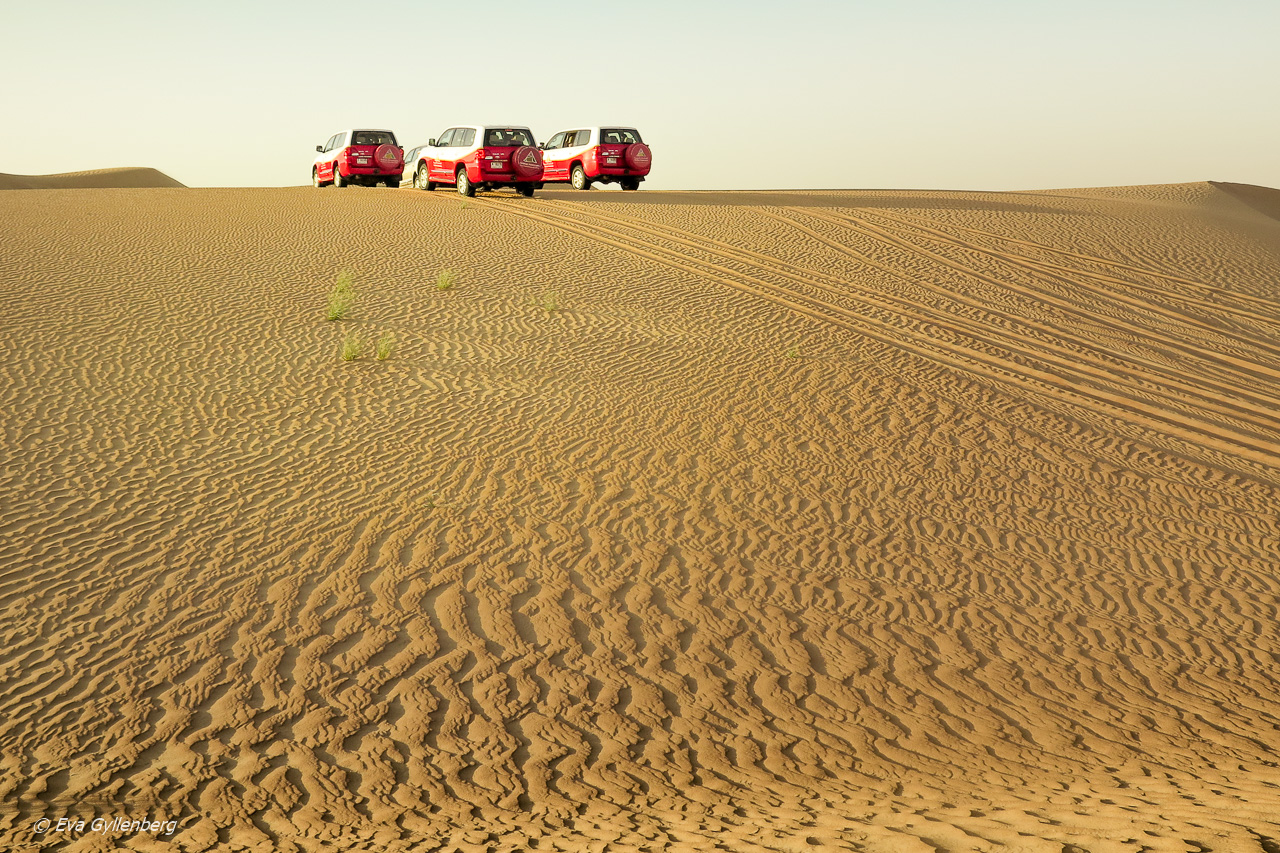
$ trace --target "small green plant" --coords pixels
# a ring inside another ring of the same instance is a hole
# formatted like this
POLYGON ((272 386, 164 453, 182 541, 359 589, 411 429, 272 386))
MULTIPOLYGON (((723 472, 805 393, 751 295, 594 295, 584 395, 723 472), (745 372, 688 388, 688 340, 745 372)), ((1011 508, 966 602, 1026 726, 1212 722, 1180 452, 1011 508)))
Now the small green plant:
POLYGON ((560 307, 559 297, 557 292, 551 291, 545 291, 538 300, 538 305, 549 314, 558 311, 560 307))
POLYGON ((800 347, 797 345, 793 345, 785 351, 784 356, 789 359, 796 359, 800 358, 800 347))
POLYGON ((354 304, 355 299, 354 284, 354 276, 348 271, 344 271, 339 274, 337 281, 329 294, 326 315, 328 320, 333 321, 344 319, 354 304))
POLYGON ((362 346, 360 339, 356 332, 350 330, 344 338, 342 343, 340 353, 343 360, 348 361, 353 361, 360 357, 362 346))
POLYGON ((470 207, 470 203, 465 200, 460 200, 459 205, 460 209, 466 209, 470 207))
POLYGON ((436 281, 436 289, 442 291, 451 289, 454 285, 456 277, 453 271, 445 269, 439 272, 436 281))
POLYGON ((386 332, 380 336, 375 345, 375 353, 377 360, 384 361, 391 355, 394 345, 394 335, 390 332, 386 332))

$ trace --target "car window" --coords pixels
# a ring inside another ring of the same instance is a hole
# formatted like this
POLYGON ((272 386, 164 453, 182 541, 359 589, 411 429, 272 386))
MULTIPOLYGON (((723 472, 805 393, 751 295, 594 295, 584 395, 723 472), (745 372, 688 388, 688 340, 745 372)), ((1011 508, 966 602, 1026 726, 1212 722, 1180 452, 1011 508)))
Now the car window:
POLYGON ((435 145, 438 147, 447 147, 450 143, 451 138, 454 132, 453 127, 443 132, 436 140, 435 145))
POLYGON ((347 135, 346 131, 341 133, 336 134, 334 138, 332 148, 336 149, 344 147, 347 135))
POLYGON ((546 143, 545 148, 549 150, 563 147, 563 145, 566 134, 565 132, 560 132, 556 134, 546 143))
POLYGON ((343 134, 336 134, 332 136, 327 144, 326 151, 331 151, 338 147, 343 134))
POLYGON ((601 132, 603 142, 614 144, 633 144, 642 142, 638 132, 633 129, 623 128, 604 128, 601 132))
POLYGON ((485 147, 507 147, 530 146, 535 145, 529 132, 520 128, 494 128, 486 131, 485 147))
POLYGON ((332 135, 326 142, 323 146, 323 151, 326 152, 332 150, 334 139, 332 135))
POLYGON ((575 147, 588 145, 590 142, 591 130, 580 130, 574 131, 572 141, 570 144, 575 147))
POLYGON ((456 147, 465 147, 470 146, 474 143, 475 133, 475 128, 460 128, 455 134, 454 140, 452 144, 456 147))
POLYGON ((379 145, 388 144, 395 145, 395 139, 392 133, 384 131, 355 131, 353 145, 379 145))

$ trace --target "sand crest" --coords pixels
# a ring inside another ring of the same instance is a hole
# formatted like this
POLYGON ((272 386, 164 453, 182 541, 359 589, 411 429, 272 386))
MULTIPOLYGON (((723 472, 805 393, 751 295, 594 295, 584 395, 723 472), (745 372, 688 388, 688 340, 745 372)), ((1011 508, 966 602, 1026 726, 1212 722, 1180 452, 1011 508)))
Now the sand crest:
POLYGON ((157 170, 149 168, 112 168, 46 175, 17 175, 0 173, 0 190, 17 189, 59 189, 184 187, 185 185, 157 170))
POLYGON ((535 199, 382 189, 110 189, 2 195, 7 302, 0 351, 0 848, 17 850, 560 851, 1248 851, 1280 850, 1280 636, 1280 231, 1272 189, 1201 183, 1035 192, 541 193, 535 199), (35 832, 40 819, 177 820, 172 834, 134 827, 35 832), (326 296, 344 269, 354 276, 356 300, 346 320, 325 320, 326 296), (352 333, 364 341, 361 357, 344 362, 339 346, 352 333), (371 345, 388 332, 396 348, 380 362, 371 345))

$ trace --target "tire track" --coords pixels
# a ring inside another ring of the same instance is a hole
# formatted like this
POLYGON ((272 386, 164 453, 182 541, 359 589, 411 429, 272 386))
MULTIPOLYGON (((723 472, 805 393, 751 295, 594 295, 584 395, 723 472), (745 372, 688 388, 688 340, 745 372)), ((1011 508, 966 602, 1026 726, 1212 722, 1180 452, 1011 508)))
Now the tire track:
MULTIPOLYGON (((967 306, 986 318, 997 317, 1016 331, 1034 329, 1042 335, 1037 340, 1069 359, 1082 352, 1094 352, 1104 371, 1112 353, 1098 353, 1096 341, 1019 315, 994 309, 988 304, 914 278, 852 250, 790 219, 762 210, 763 214, 796 228, 862 263, 875 266, 956 303, 967 306), (1072 341, 1079 349, 1056 346, 1059 340, 1072 341)), ((1269 431, 1280 426, 1280 419, 1270 417, 1280 406, 1280 395, 1267 396, 1254 393, 1249 386, 1224 384, 1216 381, 1212 375, 1201 377, 1205 389, 1181 380, 1182 372, 1155 361, 1130 354, 1126 357, 1143 365, 1152 373, 1159 374, 1163 383, 1177 385, 1182 392, 1197 396, 1201 405, 1225 415, 1251 420, 1269 431), (1256 407, 1248 408, 1221 402, 1218 395, 1254 400, 1256 407)), ((848 295, 851 284, 813 270, 802 270, 802 278, 795 275, 797 269, 774 258, 670 227, 659 229, 639 220, 619 215, 598 215, 594 218, 607 220, 692 247, 706 249, 702 244, 714 244, 721 255, 737 258, 747 257, 778 274, 819 287, 826 292, 843 297, 848 295)), ((1164 344, 1187 355, 1216 362, 1219 371, 1242 365, 1249 369, 1244 379, 1253 383, 1261 374, 1280 380, 1280 371, 1270 370, 1265 363, 1243 361, 1205 349, 1181 345, 1176 339, 1163 338, 1164 344)), ((917 303, 890 299, 891 310, 920 313, 928 311, 917 303)), ((1141 337, 1151 337, 1147 328, 1132 324, 1123 324, 1128 333, 1141 337)), ((992 284, 1003 284, 951 263, 953 268, 992 284)), ((1009 289, 1041 299, 1042 293, 1005 285, 1009 289)), ((794 209, 805 214, 827 218, 808 209, 794 209)), ((928 312, 935 320, 952 316, 928 312)), ((1006 337, 1002 344, 1009 349, 1013 346, 1006 337)), ((863 294, 882 299, 880 294, 863 294)), ((1061 307, 1076 308, 1064 302, 1061 307)), ((1106 318, 1107 322, 1115 324, 1114 318, 1106 318)))
MULTIPOLYGON (((813 286, 802 277, 769 269, 767 265, 757 263, 755 274, 742 273, 723 264, 725 260, 745 265, 744 259, 702 248, 722 261, 702 261, 648 239, 625 234, 618 229, 633 226, 612 216, 596 216, 616 226, 586 225, 572 217, 541 208, 536 211, 504 200, 484 199, 484 203, 525 218, 567 231, 764 299, 821 322, 843 328, 959 370, 1087 408, 1100 407, 1130 422, 1200 446, 1206 445, 1275 470, 1280 456, 1276 417, 1225 407, 1232 415, 1254 421, 1261 430, 1242 429, 1181 412, 1176 407, 1185 401, 1170 393, 1135 383, 1126 388, 1107 370, 1070 360, 1080 353, 1056 354, 1027 348, 1011 336, 1004 338, 944 319, 910 325, 914 316, 936 314, 917 304, 906 306, 862 293, 844 294, 880 317, 859 312, 767 281, 760 276, 772 274, 813 286), (1156 405, 1136 396, 1144 391, 1163 399, 1166 405, 1156 405), (1049 364, 1029 365, 1019 361, 1015 355, 1049 364), (1004 351, 995 353, 982 348, 984 344, 1004 351), (1112 381, 1122 385, 1118 391, 1107 385, 1112 381)), ((1215 411, 1225 408, 1202 390, 1176 383, 1215 411)), ((677 243, 688 242, 676 235, 658 238, 677 243)))
MULTIPOLYGON (((1182 285, 1195 291, 1209 293, 1261 309, 1265 312, 1259 313, 1247 309, 1224 304, 1220 301, 1207 301, 1188 294, 1176 294, 1184 303, 1209 311, 1230 313, 1243 318, 1280 326, 1280 318, 1276 314, 1280 307, 1274 300, 1216 288, 1203 282, 1140 266, 1103 258, 982 230, 955 225, 955 230, 1033 249, 1037 251, 1069 257, 1095 264, 1136 273, 1182 285)), ((1119 284, 1156 296, 1167 298, 1172 295, 1169 290, 1157 288, 1127 279, 1115 278, 1072 267, 1058 266, 1026 257, 1028 262, 1041 266, 1119 284)), ((920 217, 902 213, 888 213, 878 208, 872 214, 927 232, 935 233, 942 239, 988 253, 992 250, 959 241, 954 236, 922 224, 920 217)))
MULTIPOLYGON (((1229 314, 1255 322, 1273 325, 1280 331, 1280 317, 1240 311, 1229 306, 1195 299, 1131 281, 1076 268, 1049 264, 992 250, 949 236, 944 232, 877 212, 873 214, 924 233, 933 241, 982 254, 999 262, 1056 278, 1097 298, 1124 305, 1126 309, 1153 314, 1181 327, 1189 326, 1216 335, 1225 335, 1262 351, 1266 358, 1280 359, 1280 347, 1275 336, 1263 336, 1238 327, 1229 327, 1165 308, 1160 302, 1135 299, 1123 293, 1082 283, 1077 278, 1083 277, 1138 290, 1163 300, 1173 297, 1202 310, 1229 314)), ((1227 353, 1189 345, 1172 336, 1153 338, 1151 329, 1079 305, 1048 290, 1027 288, 1011 282, 997 280, 912 243, 862 217, 818 212, 793 207, 794 212, 848 227, 868 237, 923 256, 966 275, 1108 325, 1120 326, 1130 333, 1192 356, 1214 361, 1220 369, 1243 370, 1248 374, 1280 379, 1280 371, 1271 369, 1267 361, 1238 359, 1227 353)), ((1199 285, 1203 290, 1214 290, 1206 285, 1199 285)), ((1235 295, 1225 291, 1216 291, 1229 296, 1235 295)), ((1152 271, 1143 275, 1156 276, 1152 271)))

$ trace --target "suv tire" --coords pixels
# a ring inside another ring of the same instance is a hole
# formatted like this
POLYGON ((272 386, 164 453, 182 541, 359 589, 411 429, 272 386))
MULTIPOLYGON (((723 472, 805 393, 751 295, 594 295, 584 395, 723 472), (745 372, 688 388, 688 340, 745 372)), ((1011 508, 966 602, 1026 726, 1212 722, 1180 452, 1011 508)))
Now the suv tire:
POLYGON ((339 188, 344 187, 348 185, 349 181, 344 179, 340 172, 338 165, 335 163, 333 166, 333 177, 332 186, 339 188))
POLYGON ((519 195, 529 198, 533 197, 534 193, 534 184, 519 184, 517 187, 517 191, 519 195))
POLYGON ((468 197, 474 197, 476 193, 475 187, 470 180, 465 167, 463 167, 458 170, 456 177, 456 186, 458 194, 468 197))
POLYGON ((639 189, 640 181, 635 178, 623 178, 620 182, 622 191, 634 191, 639 189))
POLYGON ((434 191, 436 184, 428 179, 428 171, 426 165, 421 165, 415 173, 414 180, 414 185, 417 189, 429 191, 434 191))
POLYGON ((583 168, 580 164, 575 164, 572 169, 571 174, 571 185, 576 190, 589 190, 591 182, 587 177, 583 168))
POLYGON ((324 185, 319 178, 318 167, 313 167, 312 177, 313 179, 313 187, 318 188, 322 187, 324 185))

